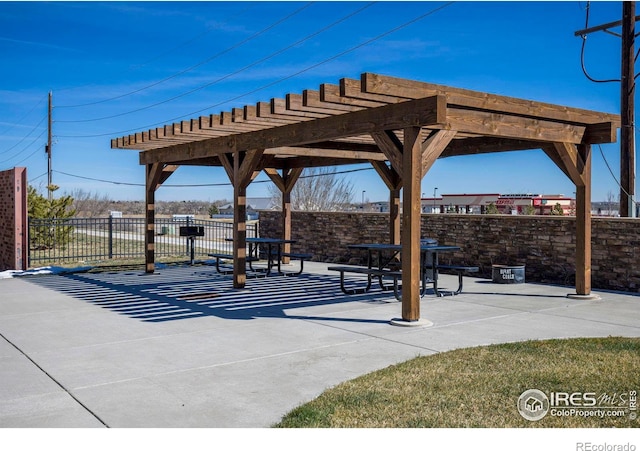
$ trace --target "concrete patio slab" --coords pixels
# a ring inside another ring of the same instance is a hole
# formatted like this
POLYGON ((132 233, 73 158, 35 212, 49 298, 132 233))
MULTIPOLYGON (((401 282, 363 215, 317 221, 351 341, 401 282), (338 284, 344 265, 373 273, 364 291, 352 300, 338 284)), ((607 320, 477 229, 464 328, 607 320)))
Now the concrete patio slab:
MULTIPOLYGON (((373 289, 366 295, 346 296, 339 289, 339 275, 328 272, 326 264, 309 262, 302 277, 249 278, 246 289, 233 290, 230 276, 221 276, 210 266, 167 267, 150 276, 136 271, 38 276, 0 280, 0 428, 105 427, 128 428, 198 428, 269 427, 291 409, 318 396, 328 388, 355 377, 419 356, 465 347, 533 339, 602 336, 640 336, 640 295, 599 291, 600 301, 568 299, 573 288, 536 284, 502 285, 481 279, 465 277, 465 290, 460 296, 437 298, 429 293, 421 300, 421 316, 434 324, 430 327, 403 328, 388 324, 402 312, 392 292, 373 289)), ((444 275, 440 285, 456 288, 457 277, 444 275)))

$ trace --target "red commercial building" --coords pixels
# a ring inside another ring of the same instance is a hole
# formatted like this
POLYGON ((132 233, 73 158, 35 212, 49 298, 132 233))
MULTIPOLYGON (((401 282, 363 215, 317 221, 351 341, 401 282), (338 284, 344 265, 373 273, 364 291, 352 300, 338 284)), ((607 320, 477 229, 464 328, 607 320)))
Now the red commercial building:
POLYGON ((422 213, 449 213, 472 214, 482 214, 494 212, 501 214, 510 214, 547 215, 556 214, 571 215, 575 213, 575 199, 558 194, 444 194, 440 198, 422 198, 422 213))

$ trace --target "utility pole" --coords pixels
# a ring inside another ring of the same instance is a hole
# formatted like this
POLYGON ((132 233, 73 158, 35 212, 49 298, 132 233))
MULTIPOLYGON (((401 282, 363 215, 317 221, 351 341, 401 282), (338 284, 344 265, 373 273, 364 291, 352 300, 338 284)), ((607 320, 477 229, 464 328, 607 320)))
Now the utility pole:
POLYGON ((621 98, 620 167, 620 205, 619 212, 621 217, 636 217, 634 200, 635 194, 635 104, 635 52, 634 48, 635 32, 635 23, 640 17, 635 15, 635 1, 622 1, 622 20, 600 25, 575 32, 575 36, 580 36, 585 39, 586 35, 598 31, 603 31, 618 36, 622 38, 621 59, 621 87, 620 94, 621 98), (622 25, 622 36, 609 30, 609 29, 622 25))
POLYGON ((50 90, 48 97, 48 138, 46 148, 47 157, 48 161, 48 185, 47 183, 48 198, 51 202, 53 196, 52 185, 52 93, 50 90))
POLYGON ((623 1, 622 31, 622 54, 621 77, 621 113, 620 166, 620 216, 625 217, 635 217, 634 199, 635 191, 635 122, 634 118, 635 100, 635 70, 634 66, 635 52, 634 48, 635 32, 635 1, 623 1))

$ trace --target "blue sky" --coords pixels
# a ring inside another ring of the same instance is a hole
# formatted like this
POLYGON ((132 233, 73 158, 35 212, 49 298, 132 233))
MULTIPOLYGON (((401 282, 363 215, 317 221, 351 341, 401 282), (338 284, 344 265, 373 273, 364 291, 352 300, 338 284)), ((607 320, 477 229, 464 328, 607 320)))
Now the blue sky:
MULTIPOLYGON (((586 2, 52 2, 0 2, 0 170, 26 165, 30 183, 38 187, 46 185, 46 134, 47 92, 53 91, 53 180, 63 194, 79 189, 119 200, 144 200, 144 168, 138 164, 138 152, 110 149, 110 139, 179 120, 211 114, 331 83, 370 72, 617 114, 620 104, 619 83, 595 83, 585 78, 580 65, 581 38, 573 33, 585 27, 586 2)), ((574 185, 539 151, 439 159, 423 180, 423 195, 462 193, 538 193, 574 195, 574 185)), ((181 168, 157 191, 158 200, 205 200, 232 199, 232 191, 224 171, 218 168, 181 168), (219 186, 172 187, 167 185, 205 185, 219 186)), ((600 32, 588 36, 584 61, 591 76, 600 79, 620 78, 620 38, 600 32)), ((619 189, 603 158, 619 178, 619 144, 593 147, 593 200, 605 200, 609 191, 617 198, 619 189)), ((388 191, 375 172, 364 165, 337 169, 364 169, 344 175, 354 185, 355 199, 388 200, 388 191)), ((591 2, 589 26, 621 19, 621 2, 591 2)), ((253 183, 247 191, 250 197, 269 196, 268 183, 253 183)), ((256 181, 268 180, 263 173, 256 181)))

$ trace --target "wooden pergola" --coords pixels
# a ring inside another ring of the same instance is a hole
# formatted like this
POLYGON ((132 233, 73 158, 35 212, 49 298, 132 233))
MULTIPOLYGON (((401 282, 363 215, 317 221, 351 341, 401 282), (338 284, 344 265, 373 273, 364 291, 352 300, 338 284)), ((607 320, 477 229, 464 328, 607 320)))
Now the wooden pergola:
POLYGON ((452 156, 535 149, 541 149, 576 186, 576 296, 591 295, 591 144, 614 143, 621 118, 617 115, 502 96, 368 73, 363 73, 360 80, 342 78, 338 85, 322 84, 318 90, 308 90, 214 115, 204 116, 111 140, 111 148, 140 150, 140 163, 146 167, 146 272, 154 272, 154 215, 155 192, 180 165, 223 166, 234 188, 234 288, 243 288, 246 280, 246 188, 262 170, 282 192, 283 239, 291 238, 290 193, 304 168, 342 165, 369 162, 390 190, 390 242, 402 245, 402 320, 408 323, 420 321, 420 264, 421 180, 437 159, 452 156), (400 198, 402 190, 402 237, 400 233, 400 198))

